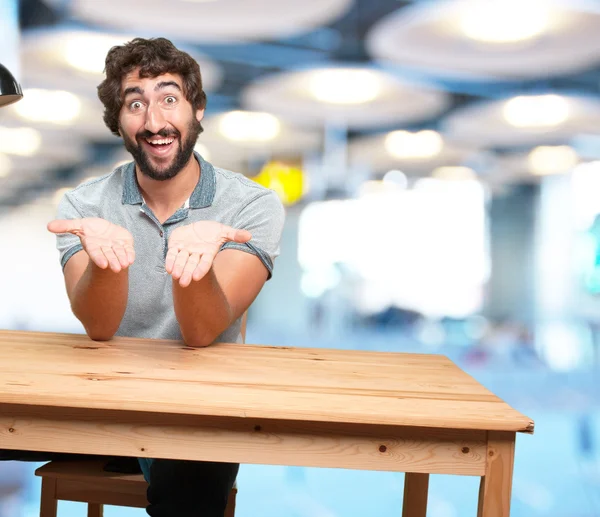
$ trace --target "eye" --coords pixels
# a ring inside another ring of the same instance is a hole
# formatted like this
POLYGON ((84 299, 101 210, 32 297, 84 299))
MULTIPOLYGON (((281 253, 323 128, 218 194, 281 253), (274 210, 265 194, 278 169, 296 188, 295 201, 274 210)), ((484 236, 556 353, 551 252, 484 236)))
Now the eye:
POLYGON ((131 110, 136 111, 134 110, 138 110, 142 107, 142 103, 139 101, 132 101, 129 106, 131 110))
POLYGON ((173 96, 167 96, 165 99, 165 103, 170 104, 175 103, 177 99, 173 96))

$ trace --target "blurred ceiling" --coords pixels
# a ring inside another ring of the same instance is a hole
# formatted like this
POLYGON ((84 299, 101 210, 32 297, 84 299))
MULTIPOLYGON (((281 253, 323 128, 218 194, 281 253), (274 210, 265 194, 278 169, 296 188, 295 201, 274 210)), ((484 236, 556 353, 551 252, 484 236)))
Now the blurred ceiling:
POLYGON ((529 155, 540 145, 560 147, 577 153, 575 142, 600 132, 600 7, 592 0, 504 0, 498 3, 473 0, 286 0, 171 0, 168 4, 154 0, 20 0, 19 5, 21 80, 26 99, 0 112, 0 132, 22 135, 20 154, 10 142, 0 146, 0 207, 13 207, 99 171, 109 172, 116 161, 125 157, 120 141, 105 128, 96 90, 107 48, 136 36, 166 36, 195 57, 201 65, 209 100, 201 142, 215 164, 252 174, 263 160, 278 156, 298 159, 308 152, 320 152, 328 127, 334 126, 348 137, 348 165, 366 168, 375 178, 394 168, 412 175, 426 175, 443 166, 470 166, 481 178, 494 178, 494 183, 534 181, 543 173, 532 170, 529 155))

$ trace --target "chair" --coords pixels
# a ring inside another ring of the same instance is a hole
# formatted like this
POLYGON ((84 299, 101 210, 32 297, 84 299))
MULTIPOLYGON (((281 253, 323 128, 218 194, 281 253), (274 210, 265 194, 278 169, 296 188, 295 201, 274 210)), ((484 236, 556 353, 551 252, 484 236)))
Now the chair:
MULTIPOLYGON (((58 500, 83 502, 88 504, 87 517, 103 517, 103 505, 125 506, 145 509, 148 504, 146 496, 148 485, 142 474, 126 474, 103 471, 106 459, 85 461, 52 461, 35 470, 35 474, 42 478, 40 517, 57 517, 58 500)), ((230 492, 224 517, 234 517, 237 489, 235 485, 230 492)), ((247 313, 242 318, 241 334, 245 343, 246 332, 247 313)))
MULTIPOLYGON (((146 497, 147 484, 142 474, 127 474, 107 472, 102 469, 107 460, 92 460, 88 461, 53 461, 46 464, 36 470, 35 474, 42 478, 40 517, 57 517, 58 500, 81 502, 87 503, 87 517, 103 517, 103 505, 124 506, 138 508, 145 508, 148 504, 146 497)), ((230 493, 224 517, 234 517, 237 488, 233 487, 230 493)))

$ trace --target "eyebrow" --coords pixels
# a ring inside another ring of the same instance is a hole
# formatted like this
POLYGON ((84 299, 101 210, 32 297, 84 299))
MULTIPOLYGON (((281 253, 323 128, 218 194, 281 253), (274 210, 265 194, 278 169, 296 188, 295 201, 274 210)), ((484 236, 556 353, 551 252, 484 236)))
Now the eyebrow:
MULTIPOLYGON (((165 88, 171 86, 181 92, 181 88, 177 82, 173 81, 161 81, 154 86, 154 91, 158 91, 165 88)), ((143 95, 144 90, 138 86, 129 87, 124 90, 123 95, 124 98, 131 94, 136 94, 143 95)))
POLYGON ((157 84, 154 89, 156 91, 163 89, 169 86, 173 86, 174 87, 179 91, 181 91, 181 89, 178 83, 174 81, 162 81, 157 84))
POLYGON ((138 94, 142 95, 144 91, 139 87, 137 86, 135 87, 129 87, 124 90, 123 95, 124 98, 131 94, 138 94))

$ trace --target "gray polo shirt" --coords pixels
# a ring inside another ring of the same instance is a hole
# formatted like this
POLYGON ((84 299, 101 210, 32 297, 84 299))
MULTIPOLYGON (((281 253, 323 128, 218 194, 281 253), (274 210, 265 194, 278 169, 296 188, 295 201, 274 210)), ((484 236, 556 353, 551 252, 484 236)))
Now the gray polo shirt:
MULTIPOLYGON (((130 231, 133 236, 136 258, 129 270, 129 288, 127 308, 116 335, 133 337, 182 340, 181 332, 174 312, 172 293, 172 277, 165 271, 165 259, 168 247, 168 238, 175 228, 204 220, 217 221, 235 228, 249 230, 253 238, 247 243, 226 243, 221 249, 231 248, 256 255, 262 261, 271 278, 274 259, 279 255, 279 245, 284 219, 284 209, 276 194, 241 175, 215 167, 195 153, 201 167, 200 179, 188 201, 162 225, 143 200, 137 181, 133 162, 120 166, 110 174, 84 183, 66 194, 59 204, 57 218, 62 219, 97 217, 105 219, 130 231)), ((79 238, 71 234, 57 235, 57 245, 62 266, 82 248, 79 238)), ((216 341, 227 342, 241 342, 241 317, 221 334, 216 341)))

